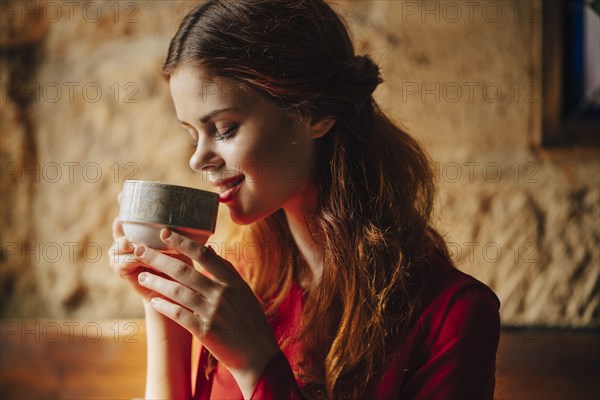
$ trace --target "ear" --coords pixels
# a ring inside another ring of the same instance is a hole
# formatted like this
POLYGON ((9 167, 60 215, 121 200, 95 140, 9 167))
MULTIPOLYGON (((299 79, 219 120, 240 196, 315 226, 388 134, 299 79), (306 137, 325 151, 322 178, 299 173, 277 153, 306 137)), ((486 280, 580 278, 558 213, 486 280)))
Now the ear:
POLYGON ((327 134, 333 127, 336 121, 336 119, 332 117, 324 117, 316 121, 313 120, 310 125, 310 138, 315 139, 320 138, 327 134))

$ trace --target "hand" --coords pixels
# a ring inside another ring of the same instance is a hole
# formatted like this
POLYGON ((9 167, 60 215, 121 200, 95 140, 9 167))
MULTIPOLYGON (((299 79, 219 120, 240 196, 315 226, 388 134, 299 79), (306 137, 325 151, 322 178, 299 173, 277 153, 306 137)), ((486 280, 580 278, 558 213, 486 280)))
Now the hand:
MULTIPOLYGON (((114 271, 122 278, 131 285, 131 286, 142 298, 146 302, 150 302, 151 299, 161 295, 142 286, 138 282, 138 275, 142 272, 150 270, 150 267, 141 262, 135 258, 133 253, 137 245, 130 242, 125 238, 122 225, 117 216, 113 222, 112 231, 114 242, 108 252, 109 258, 109 262, 114 271)), ((187 262, 190 261, 188 257, 180 254, 175 256, 187 262)), ((120 204, 120 192, 117 198, 120 204)))
POLYGON ((137 260, 153 268, 139 275, 140 286, 163 297, 152 298, 152 306, 158 311, 178 323, 200 339, 203 344, 234 376, 243 392, 246 383, 253 388, 251 382, 256 383, 269 360, 280 351, 259 301, 250 288, 230 262, 220 257, 211 249, 169 229, 162 229, 161 238, 167 245, 200 264, 211 276, 210 277, 195 269, 192 264, 143 246, 139 246, 135 253, 137 260), (156 271, 163 273, 171 279, 160 276, 156 271))

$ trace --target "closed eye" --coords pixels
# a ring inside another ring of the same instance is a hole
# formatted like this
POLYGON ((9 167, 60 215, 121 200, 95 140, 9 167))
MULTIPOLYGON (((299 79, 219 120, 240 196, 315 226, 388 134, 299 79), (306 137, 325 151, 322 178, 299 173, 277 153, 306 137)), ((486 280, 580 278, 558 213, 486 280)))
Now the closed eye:
MULTIPOLYGON (((236 124, 230 127, 220 134, 217 130, 214 136, 214 141, 224 141, 230 138, 236 134, 240 126, 236 124)), ((193 140, 191 147, 196 148, 198 145, 198 136, 195 130, 188 127, 185 124, 184 126, 189 133, 193 140)))
POLYGON ((228 139, 234 135, 238 130, 239 129, 239 125, 233 125, 222 133, 217 133, 214 138, 214 140, 216 140, 223 141, 228 139))

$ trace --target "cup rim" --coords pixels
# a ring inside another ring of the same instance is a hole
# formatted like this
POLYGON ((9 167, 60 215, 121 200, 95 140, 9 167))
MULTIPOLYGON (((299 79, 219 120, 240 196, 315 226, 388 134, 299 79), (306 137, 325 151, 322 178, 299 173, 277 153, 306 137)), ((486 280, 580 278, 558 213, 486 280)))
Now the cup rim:
POLYGON ((212 196, 217 199, 219 198, 219 194, 215 192, 203 189, 173 184, 160 182, 161 181, 138 180, 132 179, 128 179, 123 182, 123 184, 130 183, 137 183, 143 185, 151 185, 160 186, 165 188, 191 192, 195 192, 204 194, 212 196))

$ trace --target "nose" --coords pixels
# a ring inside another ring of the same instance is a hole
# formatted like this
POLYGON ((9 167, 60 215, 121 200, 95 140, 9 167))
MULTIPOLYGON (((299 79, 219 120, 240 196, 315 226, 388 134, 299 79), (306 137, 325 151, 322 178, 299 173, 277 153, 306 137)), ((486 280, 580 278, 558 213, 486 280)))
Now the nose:
POLYGON ((199 172, 204 172, 213 169, 217 169, 221 165, 223 161, 221 157, 217 154, 210 143, 210 140, 200 137, 195 151, 189 161, 189 164, 192 170, 199 172))

